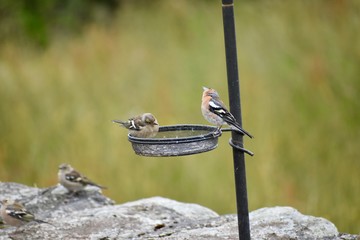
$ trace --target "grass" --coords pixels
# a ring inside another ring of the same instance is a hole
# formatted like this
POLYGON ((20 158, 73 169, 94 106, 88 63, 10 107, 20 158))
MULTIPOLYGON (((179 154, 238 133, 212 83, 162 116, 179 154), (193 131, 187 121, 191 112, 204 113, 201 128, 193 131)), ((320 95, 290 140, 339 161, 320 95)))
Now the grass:
MULTIPOLYGON (((93 180, 109 187, 104 193, 119 203, 157 195, 188 202, 195 202, 208 207, 222 214, 236 212, 231 149, 228 144, 228 134, 223 134, 216 150, 203 154, 170 158, 145 158, 134 154, 126 136, 126 131, 110 123, 113 118, 125 119, 141 112, 153 112, 162 125, 186 123, 206 124, 200 113, 200 99, 203 85, 217 89, 227 104, 227 93, 221 8, 219 3, 191 3, 186 1, 163 2, 147 6, 125 4, 112 24, 106 27, 90 25, 81 36, 70 40, 56 39, 46 51, 40 52, 12 43, 11 39, 0 47, 0 180, 17 182, 44 187, 56 184, 57 165, 67 161, 93 180)), ((256 154, 253 158, 247 157, 247 179, 250 210, 277 205, 293 206, 305 214, 324 217, 334 222, 340 232, 359 233, 360 213, 359 163, 360 125, 360 47, 359 43, 360 5, 357 1, 318 1, 247 1, 236 3, 235 8, 244 128, 256 136, 253 140, 245 139, 245 146, 256 154)))

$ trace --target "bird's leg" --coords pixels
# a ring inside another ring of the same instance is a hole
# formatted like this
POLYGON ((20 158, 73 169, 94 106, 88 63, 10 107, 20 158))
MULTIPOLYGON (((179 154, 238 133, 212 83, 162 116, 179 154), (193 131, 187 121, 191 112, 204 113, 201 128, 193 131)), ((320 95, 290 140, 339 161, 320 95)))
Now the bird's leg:
POLYGON ((212 134, 214 138, 217 137, 217 133, 220 132, 221 132, 221 127, 223 126, 219 125, 221 126, 217 126, 217 128, 212 134))
POLYGON ((79 196, 79 195, 78 191, 68 191, 67 196, 67 198, 74 198, 79 196))
POLYGON ((221 126, 222 125, 218 126, 216 132, 220 131, 221 127, 221 126))

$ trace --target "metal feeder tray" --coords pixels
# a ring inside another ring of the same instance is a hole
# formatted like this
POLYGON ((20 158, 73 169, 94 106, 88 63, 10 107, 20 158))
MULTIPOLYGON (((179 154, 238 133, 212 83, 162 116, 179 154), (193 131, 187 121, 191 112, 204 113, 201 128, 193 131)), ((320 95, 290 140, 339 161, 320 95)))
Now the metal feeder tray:
POLYGON ((215 149, 218 144, 218 138, 221 134, 220 129, 218 132, 217 127, 202 125, 173 125, 169 126, 161 126, 157 135, 153 138, 140 138, 128 135, 128 139, 132 144, 133 149, 137 155, 155 157, 178 156, 187 155, 205 152, 215 149))

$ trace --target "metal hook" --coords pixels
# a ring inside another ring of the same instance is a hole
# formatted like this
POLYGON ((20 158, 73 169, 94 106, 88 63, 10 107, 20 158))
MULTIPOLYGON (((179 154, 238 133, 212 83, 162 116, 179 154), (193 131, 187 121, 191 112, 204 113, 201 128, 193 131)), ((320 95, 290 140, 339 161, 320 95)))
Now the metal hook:
POLYGON ((246 153, 251 156, 254 156, 254 153, 248 150, 233 143, 232 139, 233 138, 229 139, 229 144, 233 147, 245 153, 246 153))

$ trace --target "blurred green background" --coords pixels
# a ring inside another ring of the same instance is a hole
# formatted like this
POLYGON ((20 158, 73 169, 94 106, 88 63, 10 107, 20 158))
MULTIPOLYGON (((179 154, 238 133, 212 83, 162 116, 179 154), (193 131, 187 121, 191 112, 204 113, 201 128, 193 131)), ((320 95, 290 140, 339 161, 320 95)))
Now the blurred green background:
MULTIPOLYGON (((232 156, 228 133, 223 133, 217 149, 207 153, 183 157, 163 158, 148 158, 135 155, 127 138, 127 132, 112 123, 112 119, 124 119, 143 112, 153 112, 161 125, 188 123, 207 124, 200 113, 200 100, 203 86, 216 88, 228 106, 224 50, 221 1, 89 1, 28 1, 3 0, 0 6, 0 180, 45 187, 57 184, 57 166, 63 162, 68 162, 93 180, 109 187, 103 193, 119 203, 157 195, 187 202, 194 202, 208 207, 221 214, 236 213, 232 156)), ((268 206, 284 205, 294 207, 305 214, 324 217, 335 223, 340 232, 359 233, 360 229, 360 10, 360 2, 335 0, 273 1, 236 1, 235 12, 244 128, 256 136, 253 140, 245 138, 245 146, 256 154, 246 158, 249 205, 250 210, 268 206)))

